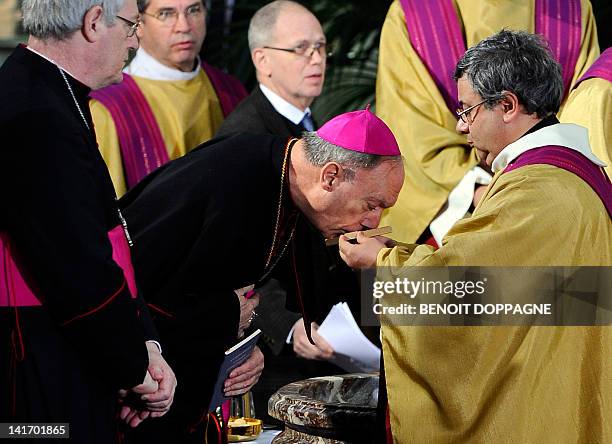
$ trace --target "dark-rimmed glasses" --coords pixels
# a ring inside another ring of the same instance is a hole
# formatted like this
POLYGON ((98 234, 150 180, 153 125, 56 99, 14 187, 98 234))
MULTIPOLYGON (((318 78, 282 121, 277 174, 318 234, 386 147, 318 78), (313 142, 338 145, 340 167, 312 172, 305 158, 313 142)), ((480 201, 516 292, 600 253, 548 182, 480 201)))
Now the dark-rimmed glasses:
POLYGON ((129 28, 127 36, 128 38, 134 36, 134 35, 141 24, 140 18, 135 22, 118 15, 115 17, 121 20, 128 25, 129 25, 129 28))
POLYGON ((308 58, 310 58, 314 55, 315 51, 323 57, 330 57, 334 54, 326 52, 327 44, 326 42, 316 42, 312 44, 308 42, 303 42, 292 48, 284 48, 267 46, 263 46, 263 48, 294 53, 294 54, 308 58))
MULTIPOLYGON (((160 21, 164 26, 173 27, 177 22, 181 12, 173 8, 163 8, 154 14, 143 12, 143 14, 150 16, 160 21)), ((182 13, 188 21, 202 18, 204 15, 204 8, 202 4, 195 4, 186 8, 182 13)))

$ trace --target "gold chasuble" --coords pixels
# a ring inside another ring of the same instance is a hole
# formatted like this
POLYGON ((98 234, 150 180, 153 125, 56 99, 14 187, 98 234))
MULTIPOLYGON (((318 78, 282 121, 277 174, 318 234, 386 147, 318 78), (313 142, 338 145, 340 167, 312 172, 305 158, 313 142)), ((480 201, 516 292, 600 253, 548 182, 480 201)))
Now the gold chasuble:
MULTIPOLYGON (((395 443, 612 443, 612 327, 536 327, 516 326, 481 327, 383 326, 382 335, 391 427, 395 443)), ((437 250, 427 245, 406 245, 380 250, 377 267, 455 266, 612 266, 612 223, 602 201, 587 183, 571 172, 549 165, 527 165, 506 173, 498 172, 472 216, 459 221, 444 239, 443 246, 437 250)))
POLYGON ((595 155, 607 164, 605 168, 608 176, 612 176, 612 83, 606 79, 598 78, 590 78, 582 82, 576 89, 571 92, 563 109, 559 114, 560 122, 575 123, 583 126, 589 129, 589 141, 595 155))
MULTIPOLYGON (((144 95, 152 110, 167 148, 171 160, 182 156, 200 144, 212 138, 223 121, 223 115, 219 100, 204 70, 200 69, 195 78, 184 80, 162 80, 150 79, 134 75, 132 77, 144 95)), ((109 111, 99 101, 91 100, 90 105, 100 150, 109 170, 118 197, 126 192, 126 183, 120 147, 114 122, 109 111)))
MULTIPOLYGON (((406 175, 405 182, 396 204, 384 213, 381 225, 392 225, 395 239, 405 242, 415 242, 444 206, 451 191, 477 162, 475 155, 469 148, 464 135, 455 132, 456 116, 448 108, 435 82, 412 46, 409 38, 404 15, 400 4, 397 0, 391 5, 382 30, 376 90, 376 113, 389 125, 396 137, 403 155, 406 175)), ((459 17, 468 48, 505 27, 510 29, 534 32, 535 0, 523 1, 498 0, 494 1, 455 0, 454 5, 459 17)), ((582 31, 580 51, 572 80, 572 86, 599 55, 594 18, 589 0, 581 0, 582 31)))

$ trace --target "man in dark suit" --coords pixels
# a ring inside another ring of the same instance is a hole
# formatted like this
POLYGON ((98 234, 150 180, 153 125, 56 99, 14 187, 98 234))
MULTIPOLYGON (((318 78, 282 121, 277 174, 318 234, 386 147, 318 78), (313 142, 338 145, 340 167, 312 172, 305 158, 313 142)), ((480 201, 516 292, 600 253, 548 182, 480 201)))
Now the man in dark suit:
MULTIPOLYGON (((257 134, 272 134, 289 137, 300 137, 303 131, 314 131, 315 125, 310 114, 310 104, 321 92, 324 80, 326 60, 326 41, 320 24, 314 15, 301 5, 290 1, 275 1, 258 10, 251 20, 248 35, 252 58, 259 84, 223 123, 217 135, 245 132, 257 134)), ((268 347, 262 347, 265 357, 265 367, 259 382, 253 389, 257 415, 271 422, 267 412, 267 399, 280 387, 290 382, 316 376, 343 373, 342 369, 325 361, 333 356, 333 350, 316 332, 317 324, 313 325, 314 346, 306 338, 303 320, 296 303, 294 291, 284 283, 273 280, 257 292, 262 296, 254 323, 255 327, 262 329, 262 339, 268 347)), ((307 281, 306 307, 313 320, 320 322, 337 300, 337 294, 353 301, 353 306, 358 307, 358 279, 339 258, 337 252, 322 248, 321 234, 311 226, 299 238, 307 241, 301 255, 307 250, 311 262, 316 264, 317 274, 307 281)))
POLYGON ((228 117, 222 125, 217 135, 224 135, 237 132, 262 133, 299 137, 304 130, 311 131, 315 130, 309 107, 315 98, 320 95, 324 81, 326 62, 326 40, 319 22, 313 14, 298 3, 283 0, 270 3, 257 11, 251 20, 248 33, 249 45, 259 84, 253 91, 228 117))

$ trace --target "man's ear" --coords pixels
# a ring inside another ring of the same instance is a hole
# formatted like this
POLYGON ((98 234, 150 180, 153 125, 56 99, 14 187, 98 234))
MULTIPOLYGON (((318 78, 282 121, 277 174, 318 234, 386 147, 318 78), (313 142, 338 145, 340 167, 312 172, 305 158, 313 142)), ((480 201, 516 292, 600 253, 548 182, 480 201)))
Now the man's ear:
POLYGON ((342 180, 341 175, 341 169, 340 165, 334 162, 329 162, 322 167, 320 174, 320 183, 322 188, 326 191, 332 191, 337 188, 342 180))
POLYGON ((252 60, 257 72, 261 73, 265 77, 271 77, 271 72, 270 61, 268 56, 264 50, 264 48, 255 48, 251 54, 252 60))
POLYGON ((522 112, 518 98, 514 93, 505 91, 501 94, 505 97, 499 102, 502 107, 503 113, 503 119, 506 124, 511 121, 515 118, 522 112))
POLYGON ((101 38, 106 27, 104 20, 104 12, 102 6, 96 5, 87 10, 83 18, 83 26, 81 31, 85 39, 89 42, 96 42, 101 38))
MULTIPOLYGON (((141 23, 139 27, 138 27, 136 31, 136 35, 140 43, 144 33, 144 29, 143 29, 145 25, 141 17, 141 23)), ((139 16, 142 17, 142 14, 139 16)), ((142 47, 142 44, 141 45, 142 47)))

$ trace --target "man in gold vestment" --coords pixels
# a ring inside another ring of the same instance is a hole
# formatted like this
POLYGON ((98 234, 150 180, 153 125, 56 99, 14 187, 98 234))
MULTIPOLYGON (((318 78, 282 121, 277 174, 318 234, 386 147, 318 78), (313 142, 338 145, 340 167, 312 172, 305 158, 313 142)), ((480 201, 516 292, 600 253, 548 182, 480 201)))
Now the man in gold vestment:
MULTIPOLYGON (((414 3, 416 11, 441 3, 450 5, 450 14, 457 17, 457 32, 466 48, 504 28, 540 32, 535 25, 540 21, 557 19, 550 12, 537 7, 541 0, 513 1, 432 0, 427 2, 397 0, 391 5, 382 30, 376 89, 376 112, 390 127, 396 136, 404 157, 406 175, 405 184, 396 205, 384 213, 381 224, 393 226, 395 237, 403 242, 416 242, 422 234, 426 239, 431 232, 438 243, 454 223, 463 216, 491 177, 477 166, 477 160, 464 135, 455 133, 454 107, 449 108, 433 76, 412 42, 416 29, 408 30, 402 5, 414 3)), ((579 20, 575 44, 559 45, 562 50, 576 47, 578 53, 575 62, 570 62, 573 73, 570 84, 574 85, 599 54, 594 17, 589 0, 567 0, 562 5, 573 4, 579 20)), ((417 17, 414 21, 423 28, 431 28, 433 33, 440 33, 447 18, 436 13, 433 23, 425 23, 417 17)), ((450 83, 454 66, 462 52, 448 65, 450 83)), ((438 34, 439 44, 444 45, 447 38, 438 34)), ((434 65, 442 64, 438 58, 432 57, 434 65)), ((434 41, 436 36, 426 37, 426 41, 434 41)))
POLYGON ((138 34, 140 46, 133 60, 124 70, 124 80, 120 85, 95 92, 90 105, 100 150, 110 172, 117 195, 121 196, 147 174, 168 161, 180 157, 198 145, 212 138, 224 119, 247 93, 237 79, 201 61, 198 56, 206 34, 206 10, 202 0, 138 0, 141 23, 138 34))
POLYGON ((594 153, 608 165, 605 169, 609 177, 612 175, 612 47, 605 50, 569 95, 566 103, 559 115, 559 120, 564 123, 575 123, 586 127, 589 132, 589 140, 594 153))
MULTIPOLYGON (((359 235, 355 245, 341 237, 340 246, 343 257, 351 267, 401 267, 405 270, 419 266, 612 266, 612 187, 602 168, 604 164, 590 151, 586 129, 572 124, 559 124, 554 115, 560 104, 563 91, 559 66, 536 36, 522 32, 502 31, 468 50, 455 68, 461 110, 456 127, 476 150, 481 161, 491 168, 495 175, 471 217, 459 221, 447 235, 439 249, 426 245, 400 245, 388 248, 384 239, 368 239, 359 235), (582 176, 569 170, 590 172, 582 176)), ((391 432, 395 443, 497 442, 530 443, 557 442, 612 442, 612 328, 608 326, 569 327, 519 326, 445 327, 384 325, 382 329, 383 349, 391 432)))

